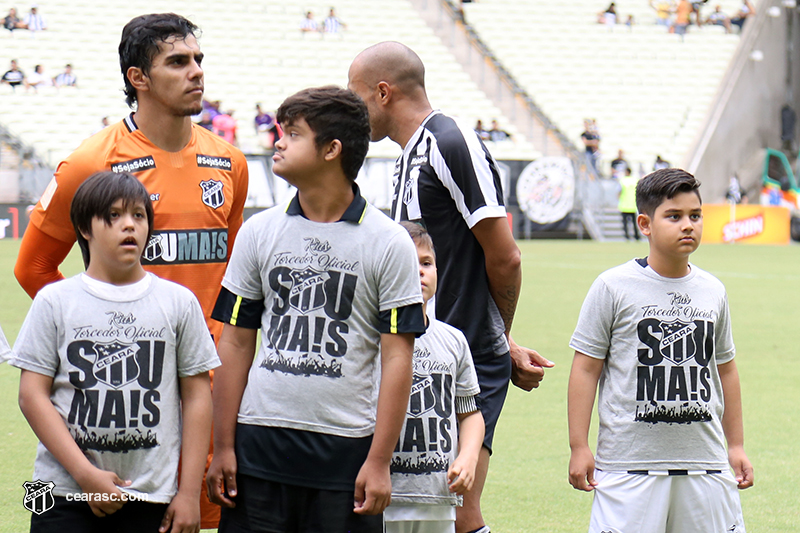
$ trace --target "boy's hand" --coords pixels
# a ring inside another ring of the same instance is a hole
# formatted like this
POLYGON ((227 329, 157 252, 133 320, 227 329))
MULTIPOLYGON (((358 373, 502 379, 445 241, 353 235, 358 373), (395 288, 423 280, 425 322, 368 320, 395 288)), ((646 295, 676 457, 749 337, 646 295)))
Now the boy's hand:
POLYGON ((593 476, 595 467, 594 458, 590 448, 587 446, 572 451, 569 466, 569 482, 575 489, 589 492, 593 490, 597 483, 593 476))
POLYGON ((735 478, 738 484, 738 488, 743 490, 754 485, 754 470, 752 465, 742 447, 729 448, 728 454, 729 458, 729 462, 734 472, 735 478))
POLYGON ((463 454, 459 454, 452 464, 448 472, 449 491, 461 495, 472 489, 475 479, 475 472, 477 465, 477 457, 473 458, 465 458, 463 454))
POLYGON ((362 466, 357 476, 354 497, 354 512, 363 515, 376 515, 382 513, 391 501, 391 487, 390 472, 388 464, 377 464, 368 458, 362 466))
POLYGON ((511 380, 514 385, 529 393, 533 388, 537 388, 544 377, 544 368, 550 368, 554 366, 554 363, 543 357, 536 351, 516 344, 510 336, 508 339, 510 350, 510 354, 512 362, 512 373, 511 380))
POLYGON ((207 491, 209 499, 212 503, 229 508, 235 507, 235 502, 232 498, 236 498, 237 492, 236 478, 237 472, 237 463, 234 448, 227 449, 215 449, 212 461, 209 467, 206 477, 207 491))
POLYGON ((79 484, 83 492, 89 494, 110 494, 109 498, 105 500, 100 497, 94 496, 88 503, 92 511, 96 516, 101 517, 112 514, 119 510, 126 502, 126 495, 117 487, 126 487, 133 483, 129 480, 123 480, 118 477, 116 473, 102 470, 93 466, 93 468, 79 484))
POLYGON ((200 503, 198 498, 182 493, 179 491, 169 505, 159 528, 160 533, 196 533, 200 532, 201 520, 200 503))

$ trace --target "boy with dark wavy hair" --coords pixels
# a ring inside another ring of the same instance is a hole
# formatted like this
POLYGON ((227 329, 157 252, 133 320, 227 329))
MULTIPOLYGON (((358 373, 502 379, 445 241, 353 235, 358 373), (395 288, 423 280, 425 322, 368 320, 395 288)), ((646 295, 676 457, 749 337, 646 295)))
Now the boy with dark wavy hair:
POLYGON ((389 466, 408 404, 414 336, 425 332, 416 248, 406 231, 364 200, 354 180, 368 150, 370 128, 366 105, 353 92, 331 86, 303 90, 285 100, 276 113, 284 135, 275 145, 273 172, 298 189, 291 202, 254 215, 242 227, 212 316, 225 324, 219 346, 222 367, 216 371, 214 394, 215 454, 207 479, 210 498, 223 506, 219 531, 383 532, 382 512, 392 496, 389 466), (259 352, 255 353, 258 329, 262 340, 259 352))

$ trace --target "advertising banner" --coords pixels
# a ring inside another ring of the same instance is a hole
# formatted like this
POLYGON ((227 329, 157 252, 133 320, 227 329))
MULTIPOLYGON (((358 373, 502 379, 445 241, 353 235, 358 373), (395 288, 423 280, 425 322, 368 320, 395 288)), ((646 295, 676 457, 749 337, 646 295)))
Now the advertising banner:
POLYGON ((750 244, 790 244, 790 210, 784 207, 766 206, 754 204, 739 204, 732 207, 728 204, 715 205, 707 204, 703 206, 703 243, 725 243, 738 242, 750 244))
POLYGON ((0 204, 0 239, 17 239, 22 237, 27 226, 29 218, 28 215, 33 206, 29 204, 0 204))

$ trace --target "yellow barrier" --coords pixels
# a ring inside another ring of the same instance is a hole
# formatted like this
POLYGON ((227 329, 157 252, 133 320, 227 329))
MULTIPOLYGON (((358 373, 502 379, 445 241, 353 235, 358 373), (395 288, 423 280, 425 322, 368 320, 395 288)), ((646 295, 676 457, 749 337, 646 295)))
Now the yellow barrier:
POLYGON ((749 244, 790 244, 790 210, 784 207, 768 206, 753 204, 740 204, 732 206, 728 204, 705 204, 703 208, 703 230, 702 243, 724 243, 739 242, 749 244))

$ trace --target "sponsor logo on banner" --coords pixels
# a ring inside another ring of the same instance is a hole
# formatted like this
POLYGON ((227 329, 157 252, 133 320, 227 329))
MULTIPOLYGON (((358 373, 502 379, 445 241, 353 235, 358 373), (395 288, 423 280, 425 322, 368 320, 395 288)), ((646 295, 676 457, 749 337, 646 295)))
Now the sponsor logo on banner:
POLYGON ((573 166, 568 157, 543 157, 527 165, 520 174, 517 183, 517 197, 521 211, 532 221, 539 224, 547 224, 557 222, 563 219, 570 213, 574 204, 575 180, 573 166))
POLYGON ((757 216, 731 222, 723 226, 723 242, 729 242, 755 236, 763 233, 765 225, 763 214, 757 216))
POLYGON ((54 507, 55 500, 52 494, 52 490, 56 485, 51 481, 46 481, 36 480, 34 481, 25 481, 22 485, 26 492, 23 501, 24 508, 35 514, 40 515, 54 507))
POLYGON ((153 156, 146 156, 144 157, 122 162, 111 164, 111 170, 116 173, 127 172, 134 173, 156 168, 156 165, 153 156))

